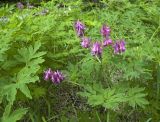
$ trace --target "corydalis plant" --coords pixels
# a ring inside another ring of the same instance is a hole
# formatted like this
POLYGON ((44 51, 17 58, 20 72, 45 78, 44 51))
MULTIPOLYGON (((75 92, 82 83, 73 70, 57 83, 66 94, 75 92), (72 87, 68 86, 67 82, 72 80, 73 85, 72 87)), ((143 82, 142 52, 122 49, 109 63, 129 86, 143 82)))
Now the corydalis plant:
POLYGON ((34 7, 34 6, 28 3, 27 4, 27 8, 29 9, 33 9, 34 7))
POLYGON ((57 70, 58 71, 53 72, 51 76, 51 78, 52 82, 57 84, 64 80, 64 76, 63 76, 62 72, 61 72, 57 70))
POLYGON ((100 43, 99 42, 95 42, 92 47, 91 51, 92 55, 99 57, 101 57, 102 52, 102 48, 100 43))
POLYGON ((125 41, 123 40, 119 41, 118 41, 113 45, 114 51, 115 54, 119 54, 125 51, 126 50, 125 45, 125 41))
POLYGON ((89 48, 90 46, 90 39, 86 37, 83 37, 82 39, 81 46, 85 48, 89 48))
POLYGON ((79 20, 75 22, 75 29, 77 33, 78 36, 81 37, 84 35, 85 25, 81 22, 79 20))
POLYGON ((17 3, 17 8, 19 9, 23 9, 24 7, 24 5, 20 2, 17 3))
POLYGON ((58 70, 53 72, 50 67, 48 70, 44 71, 44 80, 48 81, 49 80, 53 81, 52 82, 56 84, 61 83, 64 79, 64 74, 63 76, 62 72, 58 71, 58 70))
POLYGON ((78 20, 75 24, 75 29, 77 33, 78 37, 82 38, 80 39, 82 40, 81 45, 84 48, 89 48, 91 46, 91 54, 94 56, 101 57, 102 52, 102 48, 107 47, 105 46, 114 45, 112 46, 114 50, 114 54, 119 54, 123 52, 125 52, 126 48, 125 47, 125 42, 124 40, 120 41, 118 41, 114 44, 112 41, 112 39, 110 39, 110 34, 111 30, 110 27, 109 27, 105 25, 103 25, 100 31, 102 36, 104 37, 104 42, 103 40, 102 45, 100 42, 96 42, 91 45, 91 43, 89 38, 85 37, 84 36, 85 32, 84 34, 85 25, 81 22, 78 20))
POLYGON ((103 25, 100 32, 101 32, 101 35, 107 39, 108 39, 109 35, 110 37, 110 31, 111 33, 110 27, 109 27, 105 25, 103 25))
POLYGON ((113 44, 112 41, 112 39, 105 39, 103 42, 103 46, 105 47, 113 44))
POLYGON ((46 80, 46 81, 50 79, 51 77, 53 72, 52 71, 50 67, 48 70, 44 71, 44 80, 46 80))

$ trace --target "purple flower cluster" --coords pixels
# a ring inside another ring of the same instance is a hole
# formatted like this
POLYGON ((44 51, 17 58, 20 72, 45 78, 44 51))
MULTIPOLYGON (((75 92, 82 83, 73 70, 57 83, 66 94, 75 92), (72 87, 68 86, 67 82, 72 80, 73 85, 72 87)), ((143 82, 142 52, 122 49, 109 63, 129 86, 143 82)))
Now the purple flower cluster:
POLYGON ((110 37, 111 30, 109 26, 105 25, 103 25, 100 31, 100 32, 104 39, 102 43, 97 41, 96 42, 92 44, 90 38, 86 37, 84 37, 84 35, 85 25, 81 22, 79 20, 75 22, 75 26, 74 26, 78 36, 79 37, 81 38, 81 46, 84 48, 91 48, 91 54, 94 56, 101 57, 103 51, 102 51, 104 47, 111 46, 112 46, 114 50, 114 54, 119 54, 125 52, 126 48, 125 47, 125 42, 124 40, 116 41, 114 44, 111 38, 110 37))
POLYGON ((109 27, 105 25, 103 25, 101 29, 101 31, 100 31, 102 36, 108 39, 109 35, 110 37, 110 31, 111 33, 110 27, 109 27))
POLYGON ((111 45, 112 45, 112 40, 110 39, 105 39, 103 42, 103 46, 105 47, 111 45))
POLYGON ((86 37, 83 37, 81 42, 81 46, 85 48, 89 48, 90 46, 90 39, 86 37))
POLYGON ((84 36, 85 25, 81 22, 79 20, 75 22, 75 28, 78 36, 80 37, 84 36))
POLYGON ((44 80, 47 80, 45 81, 50 80, 54 83, 57 84, 61 83, 64 79, 64 75, 62 74, 63 73, 57 70, 58 71, 52 71, 50 67, 48 70, 44 71, 44 80))
MULTIPOLYGON (((20 9, 24 9, 24 7, 25 7, 23 3, 19 2, 17 4, 17 8, 20 9)), ((29 9, 33 9, 34 7, 34 6, 28 3, 27 4, 27 8, 29 9)))
POLYGON ((27 4, 27 8, 29 9, 33 9, 34 7, 34 6, 28 3, 27 4))
POLYGON ((23 9, 24 7, 24 5, 20 2, 17 3, 17 8, 19 9, 23 9))
POLYGON ((95 56, 101 57, 102 52, 102 48, 100 43, 99 42, 95 42, 92 47, 91 50, 92 55, 95 56))
POLYGON ((116 54, 119 54, 125 51, 126 50, 125 45, 125 41, 123 40, 119 40, 121 41, 117 41, 113 46, 115 55, 116 54))

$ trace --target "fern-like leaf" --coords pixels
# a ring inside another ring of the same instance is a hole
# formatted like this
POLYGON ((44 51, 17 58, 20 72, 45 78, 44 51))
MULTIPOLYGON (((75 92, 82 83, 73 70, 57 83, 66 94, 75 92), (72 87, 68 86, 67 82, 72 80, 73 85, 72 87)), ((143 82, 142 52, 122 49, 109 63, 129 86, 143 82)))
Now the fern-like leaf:
POLYGON ((146 105, 150 103, 145 99, 145 96, 148 94, 144 93, 145 88, 144 90, 144 88, 134 87, 135 88, 130 88, 127 95, 128 97, 128 102, 130 106, 135 107, 137 105, 143 108, 144 108, 145 104, 146 105))

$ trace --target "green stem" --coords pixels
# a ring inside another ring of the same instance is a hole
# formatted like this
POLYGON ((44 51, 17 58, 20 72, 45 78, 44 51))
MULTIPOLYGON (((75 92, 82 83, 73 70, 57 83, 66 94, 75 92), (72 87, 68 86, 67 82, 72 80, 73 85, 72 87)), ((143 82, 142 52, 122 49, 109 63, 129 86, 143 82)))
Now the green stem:
POLYGON ((95 56, 99 63, 102 63, 99 58, 100 57, 95 56))
POLYGON ((153 38, 156 34, 158 31, 160 27, 160 25, 159 25, 152 35, 150 39, 149 38, 149 42, 151 42, 153 38))
POLYGON ((108 109, 107 114, 107 122, 110 122, 110 113, 108 109))
POLYGON ((78 86, 82 86, 82 85, 75 82, 70 81, 66 81, 68 82, 78 86))
POLYGON ((56 116, 53 116, 47 120, 47 122, 51 122, 51 120, 57 118, 58 116, 59 115, 54 115, 56 116))
POLYGON ((99 122, 102 122, 99 116, 97 111, 96 110, 96 114, 99 122))
POLYGON ((157 73, 157 103, 159 99, 160 85, 159 87, 160 81, 160 75, 159 77, 160 73, 160 66, 158 64, 157 73))
POLYGON ((46 121, 44 116, 42 116, 42 121, 44 122, 48 122, 46 121))
POLYGON ((157 103, 159 99, 159 93, 160 91, 159 86, 160 88, 159 84, 159 80, 157 83, 157 103))
POLYGON ((50 104, 48 100, 44 98, 46 102, 48 110, 48 118, 50 118, 51 109, 49 108, 51 108, 50 104))

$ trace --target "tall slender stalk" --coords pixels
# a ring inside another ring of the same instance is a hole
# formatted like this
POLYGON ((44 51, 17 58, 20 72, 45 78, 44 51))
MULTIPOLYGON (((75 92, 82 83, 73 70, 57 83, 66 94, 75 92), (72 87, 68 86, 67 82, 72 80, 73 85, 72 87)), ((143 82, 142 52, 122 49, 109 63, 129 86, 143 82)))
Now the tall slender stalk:
POLYGON ((158 103, 159 97, 160 87, 159 83, 160 85, 160 75, 159 77, 160 71, 160 66, 158 64, 157 73, 157 98, 156 99, 158 103))
POLYGON ((99 116, 97 110, 96 113, 97 117, 99 121, 100 122, 102 122, 99 116))
POLYGON ((110 122, 110 113, 108 109, 107 112, 107 122, 110 122))

